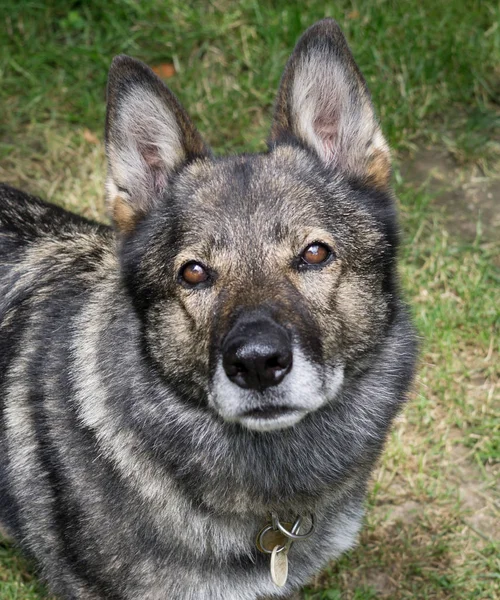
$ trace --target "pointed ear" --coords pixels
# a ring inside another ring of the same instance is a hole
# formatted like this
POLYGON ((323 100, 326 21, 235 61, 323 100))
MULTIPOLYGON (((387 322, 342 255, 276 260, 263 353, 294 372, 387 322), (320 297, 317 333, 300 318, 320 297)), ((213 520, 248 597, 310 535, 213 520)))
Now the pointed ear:
POLYGON ((323 19, 308 29, 299 40, 285 68, 277 98, 270 142, 279 143, 293 137, 315 150, 324 164, 334 169, 339 169, 349 176, 354 176, 379 187, 387 187, 390 177, 390 156, 388 147, 377 121, 365 81, 359 70, 337 23, 331 19, 323 19))
POLYGON ((118 56, 113 61, 109 72, 107 93, 108 97, 106 124, 106 149, 108 161, 107 197, 111 214, 118 228, 123 231, 131 231, 140 217, 148 212, 154 204, 160 200, 173 174, 184 164, 196 158, 210 155, 209 151, 195 127, 174 95, 152 71, 149 67, 141 62, 126 56, 118 56))

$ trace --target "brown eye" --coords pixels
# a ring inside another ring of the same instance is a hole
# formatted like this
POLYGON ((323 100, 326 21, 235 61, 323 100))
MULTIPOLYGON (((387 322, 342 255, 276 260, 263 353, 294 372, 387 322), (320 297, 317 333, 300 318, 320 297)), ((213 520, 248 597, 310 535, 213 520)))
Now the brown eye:
POLYGON ((315 242, 307 247, 301 254, 301 260, 302 266, 322 266, 331 260, 333 256, 333 251, 323 243, 315 242))
POLYGON ((210 278, 208 270, 201 264, 194 261, 188 263, 182 267, 179 273, 179 278, 180 282, 189 286, 195 286, 208 283, 210 278))

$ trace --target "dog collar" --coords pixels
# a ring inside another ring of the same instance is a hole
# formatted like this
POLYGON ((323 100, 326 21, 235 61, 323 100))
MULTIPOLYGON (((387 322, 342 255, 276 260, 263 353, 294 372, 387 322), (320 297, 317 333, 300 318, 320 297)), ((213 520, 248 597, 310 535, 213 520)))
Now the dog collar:
POLYGON ((288 553, 291 546, 294 542, 306 540, 313 534, 315 527, 315 519, 314 514, 310 514, 311 525, 309 529, 306 533, 300 533, 303 520, 302 516, 297 516, 294 523, 286 522, 280 522, 277 513, 271 512, 271 522, 265 525, 259 532, 256 539, 256 547, 260 552, 271 555, 270 568, 272 581, 281 588, 285 585, 288 577, 288 553))

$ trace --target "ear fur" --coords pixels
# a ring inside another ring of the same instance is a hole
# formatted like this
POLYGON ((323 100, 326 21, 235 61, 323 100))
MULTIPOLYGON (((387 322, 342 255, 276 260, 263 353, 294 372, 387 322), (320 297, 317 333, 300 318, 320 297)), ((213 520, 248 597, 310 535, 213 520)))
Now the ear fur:
POLYGON ((114 58, 109 72, 107 93, 108 97, 106 124, 106 149, 108 161, 107 197, 111 214, 118 228, 124 232, 131 231, 140 217, 149 211, 153 204, 161 198, 173 173, 183 164, 198 157, 208 156, 209 152, 197 130, 174 95, 152 71, 149 67, 137 60, 122 55, 114 58))
POLYGON ((281 82, 276 102, 270 140, 271 145, 294 137, 315 151, 326 166, 343 171, 348 175, 361 179, 381 188, 388 186, 391 171, 389 149, 380 129, 365 81, 355 62, 340 28, 333 19, 323 19, 308 29, 299 40, 286 66, 281 82))

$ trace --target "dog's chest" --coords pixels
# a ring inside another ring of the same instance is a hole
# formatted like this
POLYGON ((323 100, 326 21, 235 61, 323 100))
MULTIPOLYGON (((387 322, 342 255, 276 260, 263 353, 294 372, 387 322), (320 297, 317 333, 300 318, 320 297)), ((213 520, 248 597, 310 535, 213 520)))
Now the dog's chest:
MULTIPOLYGON (((265 546, 259 550, 257 518, 246 523, 242 520, 226 523, 223 527, 215 520, 205 520, 206 538, 193 537, 189 552, 183 552, 181 546, 173 563, 171 556, 166 558, 160 570, 157 560, 154 568, 151 558, 144 557, 139 581, 150 580, 149 591, 140 593, 144 600, 163 600, 166 590, 174 590, 177 599, 227 600, 254 600, 266 596, 287 597, 295 590, 303 585, 328 561, 334 559, 353 544, 361 521, 360 511, 339 514, 335 519, 321 519, 312 535, 306 539, 295 541, 287 547, 288 575, 285 581, 271 575, 272 554, 261 550, 271 550, 272 543, 281 544, 285 541, 278 536, 261 538, 265 546)), ((191 537, 196 529, 200 532, 203 527, 199 522, 196 526, 197 518, 192 515, 191 526, 186 527, 184 534, 191 537)), ((309 529, 310 524, 306 521, 304 528, 295 531, 299 534, 309 529)))

